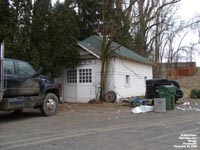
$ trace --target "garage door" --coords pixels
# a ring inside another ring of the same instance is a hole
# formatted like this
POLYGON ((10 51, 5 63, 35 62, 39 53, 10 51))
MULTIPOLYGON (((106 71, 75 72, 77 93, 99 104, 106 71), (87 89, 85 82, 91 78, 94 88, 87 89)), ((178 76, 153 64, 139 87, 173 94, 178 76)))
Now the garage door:
POLYGON ((77 101, 82 102, 87 102, 92 99, 95 98, 95 90, 93 75, 93 69, 91 68, 86 68, 80 67, 82 68, 77 68, 77 82, 78 80, 77 85, 77 101))

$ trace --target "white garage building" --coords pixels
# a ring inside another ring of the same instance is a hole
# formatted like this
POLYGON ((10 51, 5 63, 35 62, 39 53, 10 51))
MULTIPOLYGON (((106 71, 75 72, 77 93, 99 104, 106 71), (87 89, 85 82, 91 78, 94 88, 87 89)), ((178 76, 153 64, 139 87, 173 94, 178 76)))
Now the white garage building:
MULTIPOLYGON (((63 84, 64 100, 68 102, 74 102, 87 103, 89 100, 98 98, 100 89, 100 76, 101 68, 100 51, 102 40, 102 38, 97 36, 92 36, 78 43, 78 47, 80 48, 81 64, 75 68, 69 68, 64 71, 63 77, 63 84)), ((152 79, 152 63, 143 57, 118 44, 113 41, 111 48, 114 50, 111 59, 110 66, 109 66, 107 91, 113 90, 118 94, 123 97, 138 96, 144 96, 146 87, 145 82, 146 79, 152 79)))

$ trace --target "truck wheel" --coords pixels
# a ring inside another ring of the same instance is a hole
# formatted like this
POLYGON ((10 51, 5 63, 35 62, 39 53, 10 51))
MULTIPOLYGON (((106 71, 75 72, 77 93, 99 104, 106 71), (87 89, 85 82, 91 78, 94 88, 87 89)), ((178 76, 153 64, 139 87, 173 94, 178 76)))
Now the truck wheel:
POLYGON ((58 99, 56 95, 52 93, 48 93, 45 97, 43 103, 40 108, 40 109, 43 114, 43 115, 48 116, 50 116, 56 114, 56 113, 58 109, 58 99))

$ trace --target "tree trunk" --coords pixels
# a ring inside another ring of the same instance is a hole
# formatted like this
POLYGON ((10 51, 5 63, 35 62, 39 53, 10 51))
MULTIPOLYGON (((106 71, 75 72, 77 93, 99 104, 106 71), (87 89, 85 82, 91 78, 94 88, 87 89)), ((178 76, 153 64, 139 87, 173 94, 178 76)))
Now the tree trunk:
POLYGON ((159 33, 159 12, 157 15, 155 24, 156 24, 155 40, 155 63, 157 64, 155 76, 157 77, 160 76, 160 71, 159 56, 160 56, 159 53, 159 38, 160 40, 159 33))
POLYGON ((106 35, 105 37, 104 35, 103 38, 101 49, 101 74, 100 89, 100 100, 104 100, 104 96, 106 92, 107 84, 108 69, 111 55, 111 51, 110 46, 111 48, 112 39, 107 39, 106 35))
POLYGON ((100 100, 104 100, 104 96, 106 92, 107 79, 108 69, 108 61, 107 60, 103 60, 102 62, 101 71, 101 80, 100 84, 101 82, 100 93, 100 100))
POLYGON ((142 54, 143 56, 147 55, 145 53, 146 48, 145 47, 145 41, 146 43, 145 36, 145 29, 146 25, 145 21, 144 10, 143 11, 144 7, 144 0, 140 0, 138 1, 139 11, 139 40, 138 47, 141 55, 142 54))

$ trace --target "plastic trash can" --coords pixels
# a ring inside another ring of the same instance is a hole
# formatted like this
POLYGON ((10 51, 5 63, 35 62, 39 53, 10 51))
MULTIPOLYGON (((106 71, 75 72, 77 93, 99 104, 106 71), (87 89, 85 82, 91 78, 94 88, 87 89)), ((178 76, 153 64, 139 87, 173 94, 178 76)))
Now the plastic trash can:
POLYGON ((174 110, 175 101, 176 87, 167 85, 163 85, 165 86, 160 86, 158 89, 158 94, 160 98, 165 98, 166 100, 166 110, 174 110))

